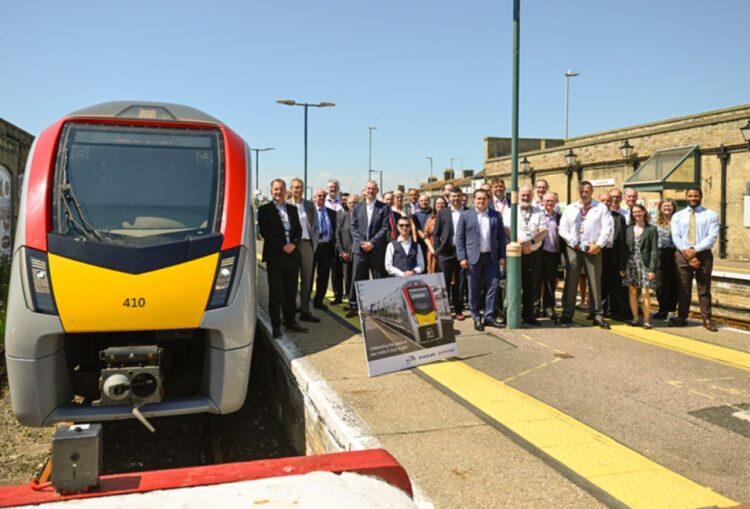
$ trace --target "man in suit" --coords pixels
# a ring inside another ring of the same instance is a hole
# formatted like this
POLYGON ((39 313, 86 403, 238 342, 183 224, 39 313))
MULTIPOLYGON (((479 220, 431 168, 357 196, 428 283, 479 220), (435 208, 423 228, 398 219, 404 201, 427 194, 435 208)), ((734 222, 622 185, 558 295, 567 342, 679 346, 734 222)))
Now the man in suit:
MULTIPOLYGON (((351 218, 351 227, 354 282, 369 279, 371 273, 373 278, 378 279, 386 276, 384 264, 386 247, 389 240, 389 226, 390 208, 383 203, 377 200, 378 186, 376 182, 372 180, 365 185, 365 199, 356 205, 351 218)), ((349 301, 352 308, 347 314, 349 318, 357 315, 356 285, 352 284, 349 301)))
MULTIPOLYGON (((332 304, 341 304, 343 296, 343 265, 339 257, 335 255, 331 269, 331 280, 334 297, 332 304)), ((336 216, 339 211, 343 210, 345 199, 340 193, 339 181, 335 179, 330 179, 327 184, 327 188, 328 194, 326 198, 326 206, 332 210, 336 216)))
POLYGON ((561 245, 558 230, 561 214, 556 212, 557 200, 557 194, 550 192, 546 192, 543 198, 544 214, 542 220, 542 227, 546 229, 547 233, 543 241, 540 251, 541 276, 542 282, 540 299, 540 304, 543 315, 548 317, 555 321, 559 318, 555 311, 555 292, 557 284, 557 271, 561 257, 561 245))
POLYGON ((327 207, 325 203, 327 191, 321 188, 315 191, 314 196, 314 201, 317 225, 317 243, 314 256, 314 266, 317 274, 316 281, 316 290, 313 305, 316 309, 327 310, 327 307, 323 301, 328 289, 328 283, 332 264, 335 257, 335 236, 336 216, 333 210, 327 207))
POLYGON ((272 334, 275 339, 281 337, 281 314, 288 331, 307 332, 306 328, 302 327, 295 319, 295 302, 298 276, 301 259, 299 247, 302 231, 296 207, 285 203, 286 185, 282 179, 275 179, 271 185, 272 201, 258 208, 258 220, 260 233, 264 240, 262 258, 266 265, 269 289, 269 313, 272 325, 272 334))
MULTIPOLYGON (((347 197, 346 208, 337 213, 336 228, 336 249, 337 257, 341 260, 343 268, 344 284, 344 289, 348 299, 352 288, 352 273, 353 262, 352 247, 351 224, 351 217, 358 199, 357 195, 352 194, 347 197)), ((348 305, 347 310, 352 306, 348 305)))
POLYGON ((464 209, 462 202, 462 193, 459 187, 452 187, 450 194, 450 206, 442 209, 437 215, 434 233, 434 246, 440 267, 444 275, 446 288, 449 295, 455 318, 460 321, 465 319, 463 312, 463 291, 466 281, 466 271, 460 265, 456 255, 456 235, 459 218, 464 209))
POLYGON ((311 201, 304 199, 304 182, 297 177, 291 180, 291 190, 292 196, 288 203, 296 206, 302 230, 301 241, 299 247, 301 258, 300 293, 299 304, 300 320, 310 322, 320 322, 319 318, 314 316, 310 311, 310 300, 314 270, 314 256, 317 246, 317 216, 315 212, 315 207, 311 201))
MULTIPOLYGON (((625 234, 626 228, 625 219, 618 210, 613 209, 613 202, 609 192, 599 193, 598 200, 609 208, 613 221, 613 233, 610 240, 602 250, 602 273, 601 277, 602 295, 602 308, 605 316, 611 316, 620 320, 629 314, 621 307, 621 295, 623 291, 619 269, 621 265, 621 257, 625 256, 625 234)), ((590 308, 590 315, 594 309, 590 308)))
POLYGON ((505 231, 501 215, 488 207, 488 192, 479 188, 474 193, 474 208, 462 212, 457 223, 456 242, 457 258, 462 268, 468 271, 469 302, 476 331, 484 331, 484 326, 503 327, 502 322, 494 318, 496 293, 499 282, 500 264, 505 260, 505 231), (480 313, 479 292, 480 280, 485 280, 486 296, 484 306, 484 324, 480 313))
POLYGON ((669 327, 682 327, 686 325, 691 302, 692 282, 695 276, 700 309, 702 315, 704 329, 716 333, 718 329, 712 319, 711 300, 711 276, 713 265, 713 256, 711 250, 717 239, 720 228, 718 214, 702 206, 702 190, 697 187, 686 190, 686 199, 688 207, 675 213, 671 221, 671 234, 676 247, 675 256, 679 285, 678 316, 670 320, 669 327))

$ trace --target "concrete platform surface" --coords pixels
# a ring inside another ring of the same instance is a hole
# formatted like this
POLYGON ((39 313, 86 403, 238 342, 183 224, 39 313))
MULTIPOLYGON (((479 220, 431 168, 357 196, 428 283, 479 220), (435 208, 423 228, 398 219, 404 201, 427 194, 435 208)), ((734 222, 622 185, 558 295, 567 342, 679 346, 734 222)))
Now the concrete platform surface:
MULTIPOLYGON (((519 330, 489 329, 482 334, 474 331, 469 320, 455 323, 460 359, 368 379, 364 348, 357 321, 344 319, 340 305, 317 313, 323 323, 311 325, 309 333, 287 335, 277 342, 280 351, 295 351, 289 362, 302 386, 312 380, 316 395, 305 394, 316 409, 316 419, 336 429, 338 417, 350 425, 331 433, 338 437, 332 447, 357 448, 382 445, 404 465, 414 484, 418 503, 424 507, 599 507, 727 507, 750 501, 750 472, 745 463, 750 454, 750 422, 732 415, 750 407, 750 335, 725 329, 713 335, 696 326, 679 329, 658 328, 648 332, 616 323, 611 332, 581 324, 565 329, 544 320, 542 326, 519 330), (328 411, 339 416, 323 417, 328 411)), ((259 278, 261 307, 267 305, 266 276, 262 269, 259 278)))

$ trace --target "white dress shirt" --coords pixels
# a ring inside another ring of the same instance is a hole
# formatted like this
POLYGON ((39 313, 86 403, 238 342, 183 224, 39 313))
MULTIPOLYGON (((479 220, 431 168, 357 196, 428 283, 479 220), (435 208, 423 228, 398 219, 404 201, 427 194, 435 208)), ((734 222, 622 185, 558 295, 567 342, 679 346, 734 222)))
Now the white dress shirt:
POLYGON ((476 211, 480 234, 480 253, 489 253, 491 250, 490 231, 491 229, 488 211, 486 208, 484 212, 476 211))
POLYGON ((370 224, 372 216, 375 206, 375 201, 377 200, 371 200, 373 201, 366 200, 365 205, 366 205, 367 225, 368 232, 369 230, 370 224))
POLYGON ((458 221, 460 217, 462 210, 460 209, 454 209, 451 205, 451 215, 453 227, 453 233, 452 242, 455 247, 456 241, 456 237, 458 221))
POLYGON ((521 243, 530 241, 534 236, 538 232, 543 228, 544 211, 535 206, 531 206, 524 210, 519 204, 517 223, 517 240, 521 243))
POLYGON ((677 249, 684 250, 692 247, 696 252, 700 252, 710 250, 716 241, 719 233, 719 220, 716 212, 709 210, 702 206, 695 207, 696 241, 692 246, 688 239, 690 216, 691 212, 690 207, 681 210, 674 214, 671 221, 671 231, 673 241, 677 249))
POLYGON ((592 200, 586 209, 579 200, 566 208, 561 218, 559 230, 560 236, 564 238, 570 247, 577 249, 595 244, 601 247, 605 247, 614 233, 614 222, 609 210, 604 204, 592 200))
POLYGON ((630 225, 630 209, 626 207, 627 208, 620 208, 619 210, 620 214, 624 215, 626 225, 630 225))
MULTIPOLYGON (((386 271, 391 275, 400 277, 404 277, 404 273, 399 269, 393 265, 394 246, 392 242, 389 242, 386 249, 385 264, 386 271)), ((422 255, 421 247, 417 243, 417 266, 412 270, 416 274, 421 274, 424 270, 424 259, 422 255)), ((408 255, 412 242, 410 238, 405 241, 399 238, 398 241, 405 253, 408 255)))
POLYGON ((325 206, 337 212, 344 209, 343 208, 340 202, 340 196, 337 195, 335 198, 331 198, 329 194, 325 200, 325 206))
POLYGON ((298 203, 294 203, 294 204, 298 211, 299 219, 301 225, 302 231, 302 240, 311 240, 311 233, 309 230, 308 222, 304 205, 304 199, 298 203))

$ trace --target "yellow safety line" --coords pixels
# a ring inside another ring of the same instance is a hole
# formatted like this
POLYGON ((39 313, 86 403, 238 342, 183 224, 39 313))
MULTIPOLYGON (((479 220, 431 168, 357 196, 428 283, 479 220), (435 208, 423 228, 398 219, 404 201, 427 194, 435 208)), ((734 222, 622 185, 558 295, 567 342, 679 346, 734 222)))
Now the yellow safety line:
POLYGON ((416 368, 533 446, 628 506, 636 508, 694 508, 710 506, 728 507, 739 504, 666 468, 556 409, 495 379, 490 376, 459 361, 445 361, 416 368))
MULTIPOLYGON (((750 371, 750 353, 740 351, 680 336, 656 329, 647 330, 639 327, 631 327, 619 322, 611 322, 611 332, 630 339, 634 339, 645 343, 665 348, 695 357, 715 362, 735 368, 750 371)), ((577 313, 576 319, 578 323, 591 324, 585 320, 577 313)))
POLYGON ((750 269, 737 267, 733 267, 719 264, 713 264, 713 271, 725 272, 750 273, 750 269))
MULTIPOLYGON (((601 489, 614 498, 633 508, 694 508, 710 506, 729 507, 738 505, 738 503, 692 481, 655 462, 568 415, 460 361, 451 360, 422 366, 415 368, 536 448, 601 489)), ((331 306, 331 310, 359 329, 359 318, 345 318, 343 311, 331 306)), ((706 359, 717 360, 716 355, 727 354, 726 349, 715 347, 720 351, 711 356, 704 354, 706 359)), ((615 325, 612 329, 619 333, 619 328, 624 326, 615 325)), ((698 355, 693 351, 688 351, 692 355, 698 355)))

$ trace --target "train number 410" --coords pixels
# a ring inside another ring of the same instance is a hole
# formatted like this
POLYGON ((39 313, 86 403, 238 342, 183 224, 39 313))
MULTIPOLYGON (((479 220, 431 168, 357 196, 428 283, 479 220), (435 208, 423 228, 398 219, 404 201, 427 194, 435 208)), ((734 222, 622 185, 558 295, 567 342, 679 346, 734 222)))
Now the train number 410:
POLYGON ((133 297, 131 298, 126 298, 123 302, 123 307, 132 308, 141 308, 145 307, 146 303, 145 298, 141 297, 139 298, 133 297))

